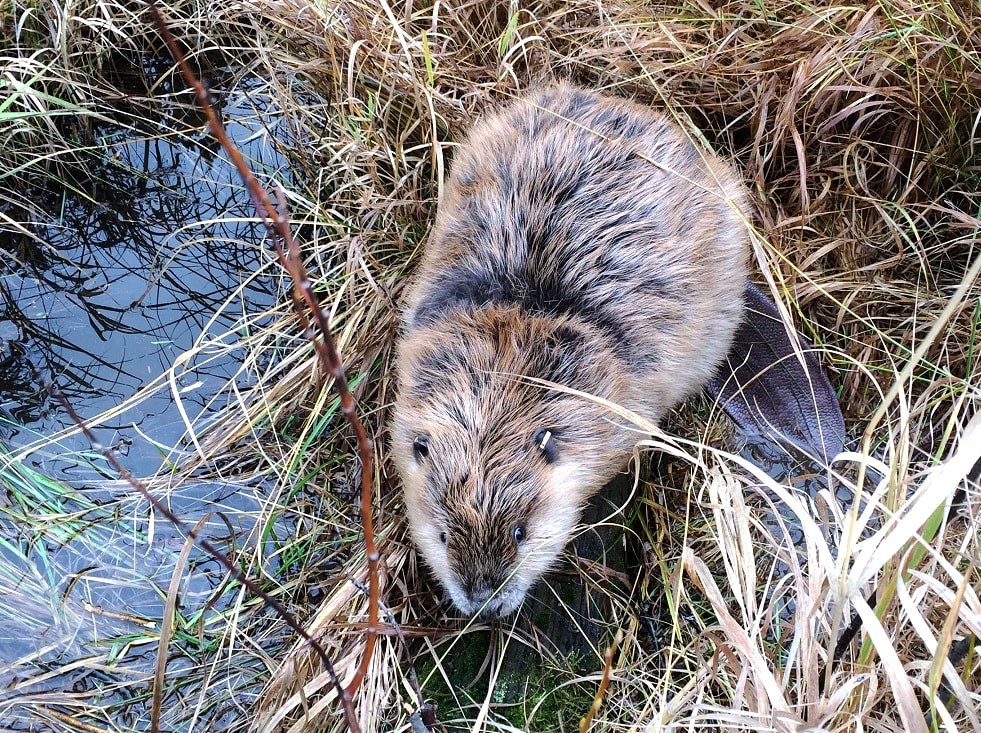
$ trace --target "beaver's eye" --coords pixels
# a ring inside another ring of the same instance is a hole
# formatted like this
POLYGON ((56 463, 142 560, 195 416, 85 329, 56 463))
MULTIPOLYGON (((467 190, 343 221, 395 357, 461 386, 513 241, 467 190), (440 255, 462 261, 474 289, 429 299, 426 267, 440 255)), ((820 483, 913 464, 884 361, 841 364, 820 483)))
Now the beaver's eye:
POLYGON ((439 536, 441 543, 445 545, 447 542, 447 533, 445 530, 440 532, 440 536, 439 536))
POLYGON ((521 525, 517 525, 513 530, 513 534, 515 541, 519 543, 523 541, 525 537, 526 533, 525 527, 521 525))
POLYGON ((532 440, 535 447, 544 457, 547 463, 553 463, 558 458, 558 447, 552 431, 544 429, 538 429, 533 433, 532 440))
POLYGON ((429 456, 429 437, 421 434, 420 436, 416 436, 413 442, 413 450, 416 461, 420 461, 429 456))

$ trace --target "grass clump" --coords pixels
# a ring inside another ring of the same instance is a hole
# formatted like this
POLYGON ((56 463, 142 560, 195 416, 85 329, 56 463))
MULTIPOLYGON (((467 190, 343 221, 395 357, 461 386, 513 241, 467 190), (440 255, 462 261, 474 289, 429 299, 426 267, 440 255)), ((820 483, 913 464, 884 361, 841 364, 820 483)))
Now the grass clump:
MULTIPOLYGON (((836 464, 837 478, 811 495, 759 469, 719 441, 724 429, 692 405, 676 412, 669 437, 653 428, 642 450, 664 452, 672 461, 638 486, 637 519, 628 529, 640 558, 623 591, 610 590, 604 624, 625 630, 607 699, 592 729, 799 730, 961 730, 981 728, 978 658, 968 639, 978 632, 978 486, 964 479, 980 454, 978 357, 981 106, 981 11, 975 4, 935 0, 830 5, 810 2, 681 2, 652 8, 634 2, 376 3, 249 0, 208 6, 174 1, 166 9, 180 38, 205 71, 220 63, 226 91, 258 78, 278 121, 269 133, 291 165, 288 203, 362 405, 384 460, 384 423, 395 386, 389 376, 399 294, 433 216, 454 140, 478 114, 542 80, 558 76, 665 108, 743 170, 758 212, 757 275, 823 355, 858 447, 836 464), (836 656, 838 636, 855 613, 862 621, 856 640, 836 656), (948 650, 964 646, 962 659, 947 665, 948 650)), ((348 675, 360 660, 365 562, 351 499, 357 473, 351 443, 327 385, 285 305, 244 317, 227 333, 208 333, 162 380, 217 348, 235 349, 254 386, 244 391, 230 378, 200 417, 192 416, 173 470, 154 479, 161 492, 202 479, 248 482, 257 528, 234 535, 240 561, 309 621, 348 675), (294 523, 292 537, 277 528, 283 515, 294 523)), ((21 184, 83 188, 87 123, 125 111, 183 135, 193 117, 168 65, 143 69, 144 91, 128 94, 115 71, 136 59, 159 58, 160 46, 134 4, 95 2, 3 6, 5 102, 0 102, 1 225, 9 232, 29 232, 36 203, 17 193, 21 184)), ((342 727, 321 669, 258 604, 239 595, 226 610, 179 634, 212 633, 215 644, 188 650, 184 669, 167 668, 174 726, 299 731, 342 727), (217 706, 215 694, 235 689, 234 709, 217 706)), ((444 668, 469 634, 441 614, 436 590, 410 548, 391 467, 382 459, 376 475, 386 609, 411 643, 384 636, 356 705, 366 730, 405 730, 414 698, 407 655, 454 687, 444 668)), ((498 664, 451 718, 467 730, 575 729, 571 708, 587 711, 603 664, 599 647, 581 661, 590 674, 562 665, 538 682, 544 699, 536 714, 495 699, 498 664)), ((80 696, 60 698, 21 720, 114 720, 141 728, 141 714, 99 695, 117 682, 110 676, 80 696)), ((499 642, 549 649, 520 624, 494 631, 499 642)), ((137 698, 153 685, 145 673, 127 682, 137 698)), ((24 513, 8 527, 40 522, 40 513, 24 513)), ((423 695, 436 695, 435 676, 422 677, 423 695)), ((549 580, 562 597, 562 575, 549 580)))

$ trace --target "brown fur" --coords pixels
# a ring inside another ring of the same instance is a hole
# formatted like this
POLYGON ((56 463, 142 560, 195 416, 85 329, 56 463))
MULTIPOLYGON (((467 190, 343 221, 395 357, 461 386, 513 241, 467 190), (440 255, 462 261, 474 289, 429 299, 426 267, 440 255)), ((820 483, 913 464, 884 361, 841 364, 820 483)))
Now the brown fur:
POLYGON ((541 385, 543 379, 613 402, 654 421, 710 377, 728 349, 741 314, 749 251, 744 187, 727 165, 693 145, 685 133, 661 114, 631 102, 561 85, 542 90, 479 122, 458 149, 434 227, 407 298, 398 357, 399 394, 393 417, 392 450, 402 478, 412 534, 429 564, 462 612, 503 615, 517 608, 529 587, 554 561, 569 538, 585 502, 625 465, 637 436, 599 402, 541 385), (419 452, 412 445, 419 435, 429 440, 419 452))

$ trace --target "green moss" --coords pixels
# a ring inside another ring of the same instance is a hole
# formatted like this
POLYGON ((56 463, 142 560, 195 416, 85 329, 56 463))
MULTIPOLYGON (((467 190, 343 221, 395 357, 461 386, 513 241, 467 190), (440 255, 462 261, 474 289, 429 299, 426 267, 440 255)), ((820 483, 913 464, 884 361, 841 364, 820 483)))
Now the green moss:
POLYGON ((560 669, 552 664, 540 663, 534 666, 526 678, 515 678, 499 683, 498 687, 507 686, 519 694, 515 697, 521 702, 501 708, 503 715, 511 724, 523 730, 548 732, 577 729, 580 718, 584 715, 592 701, 591 693, 581 685, 563 685, 574 674, 570 671, 577 666, 575 659, 569 658, 567 669, 560 669))
MULTIPOLYGON (((581 685, 564 685, 567 681, 577 676, 578 658, 573 654, 568 659, 540 661, 521 673, 501 673, 490 693, 491 717, 519 729, 532 732, 539 731, 575 730, 592 701, 593 691, 581 685)), ((440 720, 473 720, 475 707, 488 697, 491 670, 495 665, 486 663, 490 640, 490 632, 472 632, 459 638, 452 649, 443 656, 442 665, 450 682, 437 672, 435 663, 428 657, 418 663, 426 699, 436 704, 440 720)), ((509 653, 524 655, 532 653, 525 647, 514 645, 509 653)), ((450 725, 446 730, 457 730, 450 725)))

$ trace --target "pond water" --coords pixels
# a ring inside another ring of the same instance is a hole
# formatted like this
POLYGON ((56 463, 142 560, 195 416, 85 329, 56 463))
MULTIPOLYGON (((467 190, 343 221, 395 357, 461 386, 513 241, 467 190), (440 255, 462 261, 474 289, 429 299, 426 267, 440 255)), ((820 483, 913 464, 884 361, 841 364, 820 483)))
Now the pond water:
MULTIPOLYGON (((37 373, 56 381, 78 413, 89 420, 123 405, 123 410, 97 423, 99 440, 116 448, 124 465, 137 475, 153 475, 179 449, 187 427, 181 411, 192 419, 215 411, 214 398, 230 379, 244 391, 253 381, 241 368, 242 350, 235 346, 258 315, 284 300, 280 279, 266 275, 273 260, 236 172, 203 134, 175 134, 180 126, 167 114, 157 126, 143 115, 138 125, 128 116, 119 124, 100 124, 89 131, 83 178, 6 197, 3 214, 17 224, 0 230, 0 340, 0 720, 11 730, 34 729, 38 707, 56 691, 97 692, 112 688, 120 701, 118 724, 144 730, 148 724, 145 699, 130 710, 122 701, 145 697, 145 686, 127 687, 152 672, 168 586, 176 570, 181 578, 180 607, 186 617, 202 614, 201 644, 208 637, 206 616, 228 607, 227 572, 197 549, 179 566, 185 536, 162 520, 150 523, 147 502, 125 483, 116 480, 82 435, 67 436, 52 445, 43 439, 73 425, 68 415, 38 382, 37 373), (210 345, 167 380, 168 371, 204 340, 210 345), (30 210, 9 207, 9 200, 30 201, 30 210)), ((192 523, 211 513, 201 533, 224 547, 255 547, 294 530, 288 517, 262 525, 261 486, 243 487, 233 483, 186 482, 167 495, 172 510, 192 523)), ((228 129, 257 174, 269 181, 290 182, 289 167, 274 145, 279 119, 263 107, 262 93, 241 85, 221 99, 228 129)), ((171 670, 183 657, 172 650, 171 670)))

